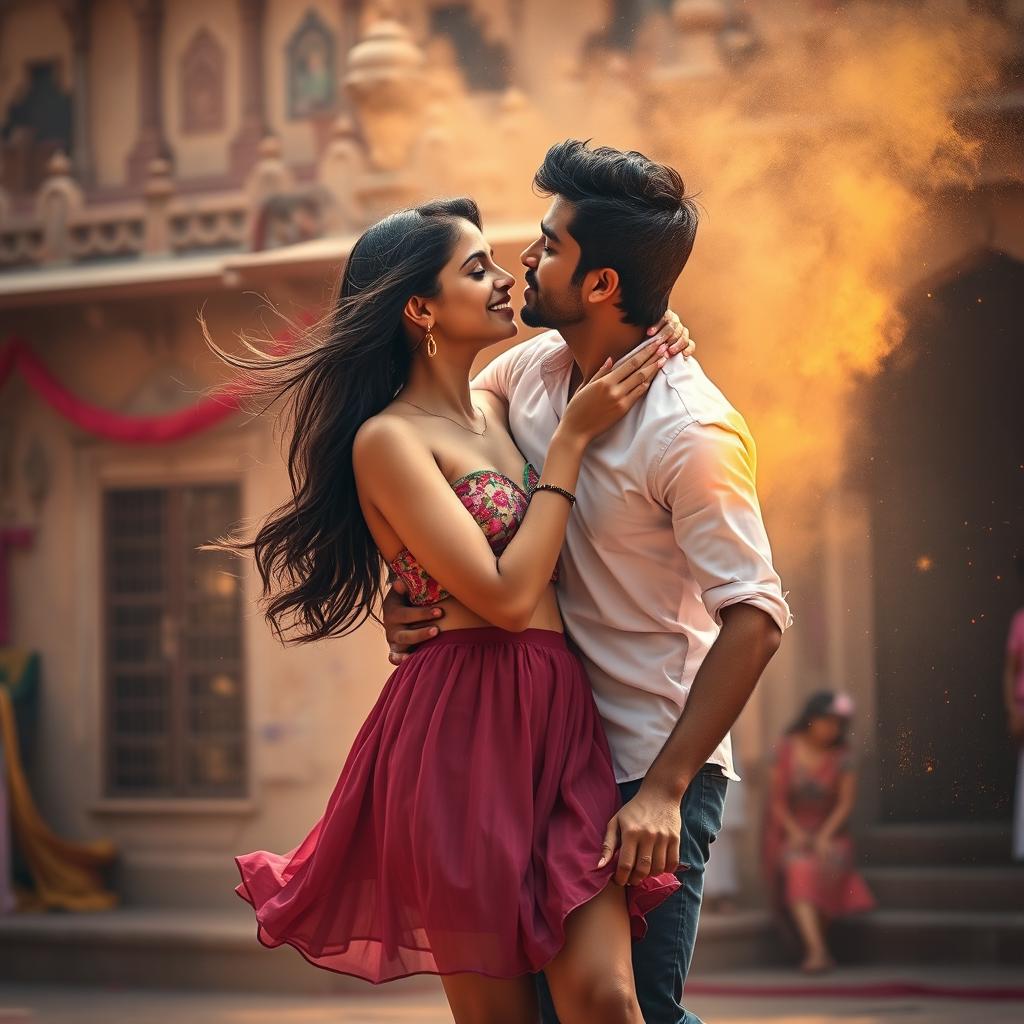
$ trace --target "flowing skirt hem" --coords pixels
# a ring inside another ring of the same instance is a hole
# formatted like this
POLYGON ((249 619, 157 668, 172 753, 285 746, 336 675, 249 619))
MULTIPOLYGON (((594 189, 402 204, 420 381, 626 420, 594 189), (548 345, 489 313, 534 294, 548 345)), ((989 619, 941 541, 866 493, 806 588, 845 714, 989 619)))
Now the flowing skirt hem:
MULTIPOLYGON (((605 883, 560 912, 558 933, 552 936, 552 949, 535 958, 538 962, 512 972, 492 972, 473 965, 417 970, 383 975, 372 975, 354 965, 347 969, 331 966, 324 962, 324 955, 315 953, 300 941, 286 937, 280 938, 271 935, 260 920, 259 910, 249 889, 241 857, 235 857, 242 882, 233 891, 256 911, 257 941, 266 948, 272 949, 287 945, 292 947, 311 965, 337 974, 358 978, 375 986, 419 975, 443 976, 466 973, 502 980, 508 980, 543 971, 565 945, 565 923, 572 913, 598 895, 609 885, 614 884, 609 878, 605 883)), ((673 881, 666 881, 665 875, 650 878, 640 886, 626 888, 632 937, 639 940, 647 933, 646 914, 654 909, 682 886, 674 875, 668 875, 673 881)), ((351 936, 352 941, 381 944, 381 940, 373 937, 351 936)), ((403 946, 413 952, 432 955, 430 948, 403 946)), ((688 870, 683 864, 679 870, 688 870)))

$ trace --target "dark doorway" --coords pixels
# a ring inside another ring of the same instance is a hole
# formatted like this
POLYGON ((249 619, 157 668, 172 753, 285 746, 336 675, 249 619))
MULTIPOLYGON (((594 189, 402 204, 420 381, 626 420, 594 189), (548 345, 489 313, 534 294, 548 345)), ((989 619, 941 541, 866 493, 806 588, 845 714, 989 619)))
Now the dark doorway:
POLYGON ((467 85, 472 91, 501 91, 509 86, 509 61, 507 48, 501 42, 489 41, 485 36, 474 13, 464 4, 450 4, 433 10, 431 16, 431 35, 446 35, 451 41, 467 85))
POLYGON ((1009 819, 1015 758, 1006 730, 1001 682, 1006 633, 1011 616, 1024 599, 1015 571, 1014 556, 1024 543, 1024 264, 990 253, 948 283, 913 300, 908 337, 867 395, 865 437, 870 439, 867 477, 872 495, 878 686, 878 730, 883 821, 975 821, 1009 819))

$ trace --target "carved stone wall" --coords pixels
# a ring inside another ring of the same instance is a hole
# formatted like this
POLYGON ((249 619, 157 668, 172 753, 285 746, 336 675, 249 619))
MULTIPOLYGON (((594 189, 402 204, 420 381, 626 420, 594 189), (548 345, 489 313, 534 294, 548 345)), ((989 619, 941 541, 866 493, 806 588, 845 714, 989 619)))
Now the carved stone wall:
POLYGON ((225 50, 208 28, 204 27, 196 32, 180 59, 178 71, 181 95, 181 129, 184 134, 203 134, 222 131, 225 126, 225 50))

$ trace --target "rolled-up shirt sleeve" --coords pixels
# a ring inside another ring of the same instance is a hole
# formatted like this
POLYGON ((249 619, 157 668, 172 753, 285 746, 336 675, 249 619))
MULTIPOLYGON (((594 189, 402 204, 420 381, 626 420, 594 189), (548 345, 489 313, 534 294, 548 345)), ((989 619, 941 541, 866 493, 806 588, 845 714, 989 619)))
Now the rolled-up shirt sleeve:
POLYGON ((793 621, 775 569, 755 487, 756 457, 754 443, 738 415, 736 424, 690 422, 670 439, 652 473, 651 488, 656 499, 671 513, 675 540, 689 564, 707 611, 720 626, 722 608, 745 602, 766 612, 784 632, 793 621))

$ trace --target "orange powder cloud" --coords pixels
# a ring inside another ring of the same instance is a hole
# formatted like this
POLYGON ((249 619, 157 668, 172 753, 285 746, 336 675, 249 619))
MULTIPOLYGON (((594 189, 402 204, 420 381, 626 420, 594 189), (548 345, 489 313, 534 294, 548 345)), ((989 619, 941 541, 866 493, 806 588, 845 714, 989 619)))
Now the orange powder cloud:
POLYGON ((706 211, 693 256, 672 302, 695 329, 701 361, 750 422, 758 441, 760 490, 779 499, 826 489, 838 476, 854 415, 847 402, 857 381, 875 372, 904 336, 899 310, 923 232, 938 215, 937 189, 969 186, 976 180, 980 141, 964 134, 954 118, 957 105, 992 86, 1008 43, 1003 28, 959 4, 937 0, 905 9, 889 4, 853 3, 801 19, 761 3, 752 26, 764 45, 737 66, 704 76, 674 64, 673 27, 666 17, 649 21, 632 59, 610 53, 589 58, 570 80, 553 69, 530 104, 513 96, 494 116, 460 105, 457 117, 440 118, 460 159, 446 186, 476 193, 488 218, 534 216, 525 185, 549 142, 569 135, 646 152, 679 168, 706 211))

